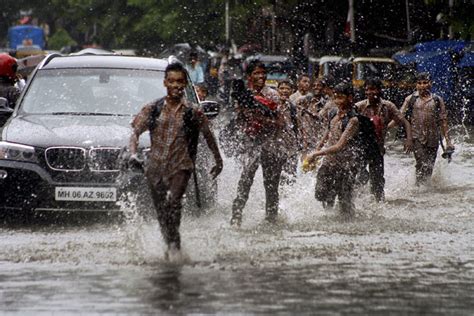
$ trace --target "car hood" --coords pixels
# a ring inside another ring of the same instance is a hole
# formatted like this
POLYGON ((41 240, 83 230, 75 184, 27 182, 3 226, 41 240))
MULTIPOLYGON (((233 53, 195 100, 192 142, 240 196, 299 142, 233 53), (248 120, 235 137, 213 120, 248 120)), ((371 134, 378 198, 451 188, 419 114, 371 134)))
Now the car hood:
MULTIPOLYGON (((10 120, 7 126, 3 129, 2 140, 17 143, 35 146, 36 147, 67 146, 90 147, 120 147, 127 146, 131 133, 130 123, 132 118, 131 116, 106 116, 84 115, 80 116, 76 115, 43 115, 32 114, 28 115, 20 115, 10 120)), ((149 137, 141 137, 141 146, 149 146, 149 137)))

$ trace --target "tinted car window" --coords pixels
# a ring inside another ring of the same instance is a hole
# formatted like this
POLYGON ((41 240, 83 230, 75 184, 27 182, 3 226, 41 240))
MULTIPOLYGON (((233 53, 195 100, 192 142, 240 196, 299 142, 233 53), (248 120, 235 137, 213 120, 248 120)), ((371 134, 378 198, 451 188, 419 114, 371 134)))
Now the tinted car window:
POLYGON ((22 102, 22 111, 29 113, 53 113, 62 112, 85 113, 109 113, 129 115, 135 115, 144 104, 164 96, 166 92, 163 82, 164 72, 159 71, 124 69, 92 69, 82 68, 80 69, 52 69, 39 71, 36 76, 22 102))

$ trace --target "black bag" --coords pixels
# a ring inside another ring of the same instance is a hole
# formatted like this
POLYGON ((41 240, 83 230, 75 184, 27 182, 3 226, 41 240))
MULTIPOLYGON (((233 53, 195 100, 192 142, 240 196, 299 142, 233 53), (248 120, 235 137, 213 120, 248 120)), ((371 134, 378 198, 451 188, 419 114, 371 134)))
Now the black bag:
MULTIPOLYGON (((361 114, 355 113, 354 111, 350 111, 342 120, 342 127, 344 132, 350 119, 355 116, 358 118, 359 124, 359 128, 358 133, 353 139, 355 150, 357 151, 359 158, 365 161, 369 161, 378 155, 381 155, 380 148, 378 144, 374 125, 371 120, 367 117, 361 114)), ((329 113, 329 124, 337 113, 337 109, 335 109, 329 113)))
MULTIPOLYGON (((199 122, 197 118, 197 115, 192 107, 188 107, 185 111, 183 118, 184 122, 183 126, 188 144, 188 153, 194 162, 197 154, 197 149, 199 138, 199 122)), ((154 102, 152 106, 152 111, 149 118, 148 126, 150 133, 150 137, 152 137, 152 132, 156 127, 156 122, 160 115, 162 109, 164 105, 164 97, 154 102)))

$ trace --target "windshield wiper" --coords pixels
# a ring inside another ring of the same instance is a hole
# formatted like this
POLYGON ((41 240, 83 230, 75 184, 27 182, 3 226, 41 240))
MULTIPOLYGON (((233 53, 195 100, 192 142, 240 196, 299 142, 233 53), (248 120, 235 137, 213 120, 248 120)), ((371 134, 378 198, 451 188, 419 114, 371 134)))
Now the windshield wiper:
POLYGON ((52 115, 69 115, 88 116, 128 116, 130 115, 124 114, 114 113, 110 113, 92 112, 53 112, 52 115))

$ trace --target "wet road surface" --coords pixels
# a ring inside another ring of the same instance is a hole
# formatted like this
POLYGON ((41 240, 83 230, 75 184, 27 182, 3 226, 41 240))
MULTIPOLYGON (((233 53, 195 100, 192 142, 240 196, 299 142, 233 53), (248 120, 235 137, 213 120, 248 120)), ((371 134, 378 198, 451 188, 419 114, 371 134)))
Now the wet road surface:
POLYGON ((38 214, 35 222, 26 224, 9 216, 3 216, 3 223, 0 227, 0 313, 24 315, 53 314, 190 314, 194 313, 293 314, 298 313, 332 315, 400 314, 471 315, 474 311, 474 148, 471 137, 456 138, 457 148, 452 164, 438 158, 432 184, 422 188, 414 186, 414 162, 412 157, 403 155, 398 145, 390 147, 386 159, 386 203, 376 204, 368 193, 368 188, 360 189, 355 200, 357 210, 355 219, 347 221, 339 217, 337 211, 325 211, 314 198, 314 176, 300 173, 295 185, 282 188, 280 222, 269 226, 264 223, 264 194, 261 174, 259 170, 244 215, 242 228, 237 230, 229 227, 231 203, 236 191, 238 164, 228 159, 219 182, 219 204, 200 217, 185 214, 182 225, 183 250, 189 257, 189 263, 183 266, 171 265, 163 260, 164 246, 155 220, 144 220, 132 210, 127 210, 124 217, 104 214, 38 214))

